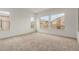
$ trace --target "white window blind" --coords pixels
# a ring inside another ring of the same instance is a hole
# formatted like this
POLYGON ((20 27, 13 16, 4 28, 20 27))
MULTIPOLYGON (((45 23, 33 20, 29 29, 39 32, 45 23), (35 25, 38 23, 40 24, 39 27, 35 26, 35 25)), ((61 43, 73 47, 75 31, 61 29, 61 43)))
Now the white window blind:
POLYGON ((4 13, 4 14, 1 15, 0 13, 0 31, 9 31, 10 29, 10 15, 8 15, 4 13))

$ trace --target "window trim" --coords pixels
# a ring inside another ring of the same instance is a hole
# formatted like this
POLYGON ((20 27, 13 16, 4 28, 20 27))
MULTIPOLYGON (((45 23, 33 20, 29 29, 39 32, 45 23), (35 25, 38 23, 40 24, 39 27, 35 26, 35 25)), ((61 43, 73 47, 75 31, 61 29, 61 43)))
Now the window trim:
MULTIPOLYGON (((39 17, 41 23, 41 17, 48 16, 49 17, 48 24, 48 30, 52 31, 50 30, 55 29, 57 28, 51 28, 51 22, 50 24, 51 20, 52 14, 47 14, 49 15, 44 15, 39 17)), ((60 14, 64 14, 64 21, 65 21, 65 13, 64 12, 62 13, 57 13, 60 14)), ((59 30, 63 30, 61 29, 56 29, 59 30)), ((64 22, 64 26, 65 26, 65 22, 64 22)), ((41 30, 41 27, 40 28, 41 30)), ((64 27, 64 28, 65 28, 66 27, 64 27)))
POLYGON ((5 32, 10 31, 10 27, 11 17, 10 13, 8 11, 9 14, 6 15, 4 12, 4 15, 1 15, 0 13, 0 17, 3 17, 1 16, 5 17, 9 17, 8 21, 6 21, 0 20, 1 22, 1 28, 0 32, 2 32, 7 31, 5 32), (8 30, 6 29, 4 30, 2 26, 2 22, 8 22, 8 30))

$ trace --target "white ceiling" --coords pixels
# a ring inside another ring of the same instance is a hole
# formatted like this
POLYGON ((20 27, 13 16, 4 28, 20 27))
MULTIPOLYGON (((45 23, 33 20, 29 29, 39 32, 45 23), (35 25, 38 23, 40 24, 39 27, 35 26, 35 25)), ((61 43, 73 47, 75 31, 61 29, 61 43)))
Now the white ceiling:
POLYGON ((34 12, 34 13, 38 13, 45 10, 50 9, 48 8, 28 8, 28 10, 34 12))

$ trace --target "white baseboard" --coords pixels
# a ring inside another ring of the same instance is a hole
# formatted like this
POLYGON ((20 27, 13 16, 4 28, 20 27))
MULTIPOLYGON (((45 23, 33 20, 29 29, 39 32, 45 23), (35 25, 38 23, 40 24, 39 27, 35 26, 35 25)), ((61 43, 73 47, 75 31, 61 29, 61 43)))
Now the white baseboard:
POLYGON ((67 36, 61 35, 59 35, 51 33, 39 32, 40 33, 52 35, 57 36, 68 38, 73 39, 77 39, 77 36, 76 38, 74 37, 67 36))
POLYGON ((36 32, 28 32, 30 33, 25 33, 17 35, 10 36, 8 37, 0 38, 1 39, 6 39, 10 38, 15 37, 26 35, 28 35, 36 32))
POLYGON ((79 44, 79 31, 77 34, 77 40, 79 44))

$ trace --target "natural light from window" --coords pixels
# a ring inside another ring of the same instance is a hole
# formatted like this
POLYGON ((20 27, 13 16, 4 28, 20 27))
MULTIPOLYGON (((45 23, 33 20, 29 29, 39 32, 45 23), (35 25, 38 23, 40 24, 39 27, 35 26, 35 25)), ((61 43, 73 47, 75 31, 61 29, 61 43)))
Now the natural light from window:
POLYGON ((5 11, 0 11, 0 31, 9 31, 10 29, 10 13, 5 11))
POLYGON ((49 29, 47 28, 56 29, 64 29, 64 13, 59 13, 61 14, 55 14, 44 16, 40 17, 40 29, 49 29), (50 24, 50 25, 49 26, 49 24, 50 24))

